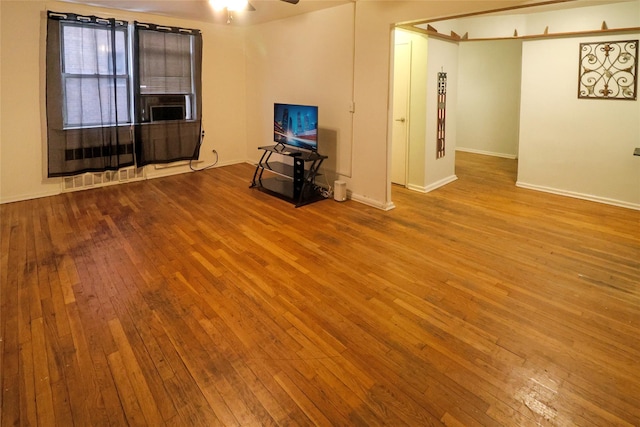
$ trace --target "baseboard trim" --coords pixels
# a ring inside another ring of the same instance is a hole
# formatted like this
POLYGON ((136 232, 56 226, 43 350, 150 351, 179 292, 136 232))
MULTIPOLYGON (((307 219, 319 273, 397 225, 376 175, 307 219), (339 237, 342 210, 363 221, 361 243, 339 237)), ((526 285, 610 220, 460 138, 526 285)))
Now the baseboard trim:
POLYGON ((610 205, 621 207, 634 210, 640 210, 640 204, 637 204, 619 200, 613 199, 587 194, 575 192, 531 184, 519 181, 517 181, 515 186, 522 188, 538 191, 574 198, 610 205))
POLYGON ((383 203, 377 200, 372 199, 358 194, 350 193, 349 199, 384 211, 389 211, 397 207, 391 202, 383 203))
MULTIPOLYGON (((146 179, 153 179, 167 177, 180 174, 193 172, 188 166, 190 161, 184 161, 186 163, 167 168, 153 168, 154 173, 146 174, 144 178, 121 182, 117 181, 113 182, 113 184, 123 184, 129 182, 140 181, 146 179)), ((38 193, 26 194, 5 198, 0 198, 0 205, 4 204, 24 201, 63 194, 63 191, 58 190, 56 191, 49 191, 38 193)), ((219 167, 242 163, 244 163, 244 160, 233 160, 235 161, 220 162, 215 165, 215 167, 219 167)), ((198 168, 206 167, 208 165, 203 161, 199 160, 198 168)), ((101 186, 87 187, 86 189, 98 188, 101 186)), ((59 179, 62 183, 62 178, 59 179)))
POLYGON ((425 193, 432 191, 452 182, 458 179, 456 175, 452 175, 450 176, 438 181, 427 186, 418 186, 411 184, 407 185, 407 188, 414 191, 425 193))
POLYGON ((469 148, 460 147, 456 147, 456 151, 468 152, 470 153, 498 157, 510 159, 517 159, 517 155, 504 153, 486 151, 469 148))
POLYGON ((6 198, 0 199, 0 204, 4 204, 24 201, 41 198, 55 196, 61 194, 60 190, 55 191, 51 191, 22 195, 6 198))

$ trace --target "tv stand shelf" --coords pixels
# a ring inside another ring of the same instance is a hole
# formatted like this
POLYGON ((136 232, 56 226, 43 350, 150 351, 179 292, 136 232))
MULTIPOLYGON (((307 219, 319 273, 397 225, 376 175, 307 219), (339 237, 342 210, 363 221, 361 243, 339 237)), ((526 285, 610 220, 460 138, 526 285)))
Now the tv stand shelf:
POLYGON ((327 157, 311 151, 298 150, 281 144, 259 147, 263 152, 262 156, 256 167, 251 186, 294 204, 299 207, 325 198, 315 184, 315 178, 322 163, 327 157), (282 161, 288 157, 293 159, 292 164, 282 161), (263 175, 265 171, 271 172, 268 177, 263 175))

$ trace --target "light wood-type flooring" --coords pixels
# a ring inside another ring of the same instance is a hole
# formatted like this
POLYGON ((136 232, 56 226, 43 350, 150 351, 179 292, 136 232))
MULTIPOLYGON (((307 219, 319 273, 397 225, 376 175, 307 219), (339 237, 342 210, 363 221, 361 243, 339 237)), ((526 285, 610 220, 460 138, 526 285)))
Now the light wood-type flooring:
POLYGON ((114 426, 136 425, 159 426, 406 426, 640 426, 640 211, 516 188, 516 161, 458 152, 457 181, 425 195, 393 186, 394 210, 386 212, 352 201, 325 200, 299 208, 248 187, 254 168, 245 164, 1 205, 1 304, 0 341, 1 425, 114 426))

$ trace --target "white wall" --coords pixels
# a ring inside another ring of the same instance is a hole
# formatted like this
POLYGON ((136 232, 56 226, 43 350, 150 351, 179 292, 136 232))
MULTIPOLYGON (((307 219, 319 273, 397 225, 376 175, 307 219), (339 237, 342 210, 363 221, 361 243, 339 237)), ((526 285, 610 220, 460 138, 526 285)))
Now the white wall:
POLYGON ((458 68, 458 44, 429 37, 428 45, 427 76, 426 139, 425 162, 425 190, 432 190, 456 179, 455 172, 455 154, 457 143, 457 130, 458 68), (437 75, 440 71, 447 72, 445 132, 445 157, 436 158, 437 144, 437 125, 438 91, 437 75))
POLYGON ((335 179, 345 180, 349 188, 352 174, 352 115, 350 105, 353 95, 353 4, 323 10, 318 12, 254 26, 248 29, 245 59, 247 71, 246 86, 246 110, 247 132, 246 158, 257 161, 261 154, 257 147, 273 144, 273 103, 289 103, 319 106, 319 123, 318 152, 329 157, 322 165, 320 182, 332 185, 335 179))
POLYGON ((633 155, 634 147, 640 146, 640 101, 577 99, 578 77, 579 43, 585 42, 640 39, 640 33, 534 40, 523 42, 523 52, 521 98, 518 185, 531 188, 595 200, 630 207, 640 208, 640 158, 633 155))
POLYGON ((609 28, 631 28, 639 26, 640 14, 640 0, 631 0, 594 6, 587 6, 575 9, 562 9, 526 15, 526 28, 518 33, 523 35, 527 34, 531 35, 542 34, 548 26, 548 33, 574 32, 588 30, 599 30, 604 20, 609 28))
POLYGON ((46 154, 43 150, 44 84, 44 74, 40 67, 42 57, 40 47, 44 40, 41 17, 45 9, 43 2, 1 1, 0 5, 1 11, 1 24, 0 29, 1 47, 0 56, 1 60, 0 83, 1 87, 0 108, 1 125, 0 134, 0 202, 39 197, 58 193, 60 189, 59 180, 46 180, 46 154))
POLYGON ((477 41, 460 43, 459 52, 458 107, 457 113, 458 133, 457 146, 459 150, 510 158, 516 158, 518 151, 519 115, 521 76, 522 40, 494 40, 492 41, 477 41))
MULTIPOLYGON (((57 194, 61 191, 60 178, 47 178, 46 151, 46 125, 44 107, 44 59, 46 11, 71 12, 185 27, 201 29, 203 34, 203 124, 206 134, 200 157, 205 165, 214 161, 213 148, 218 151, 221 165, 245 160, 246 130, 244 114, 245 106, 244 29, 108 9, 102 9, 69 3, 33 0, 27 1, 1 0, 0 5, 1 70, 0 81, 2 96, 0 100, 1 123, 0 136, 0 203, 57 194)), ((157 169, 153 166, 147 166, 148 176, 152 177, 188 171, 187 167, 157 169)))
POLYGON ((198 21, 190 24, 202 30, 203 38, 203 84, 203 116, 202 121, 205 136, 200 154, 200 158, 205 166, 212 161, 211 149, 217 149, 219 165, 226 165, 245 161, 245 147, 247 135, 246 123, 242 114, 246 107, 245 102, 246 97, 244 49, 245 35, 244 29, 232 27, 211 25, 204 25, 198 21))

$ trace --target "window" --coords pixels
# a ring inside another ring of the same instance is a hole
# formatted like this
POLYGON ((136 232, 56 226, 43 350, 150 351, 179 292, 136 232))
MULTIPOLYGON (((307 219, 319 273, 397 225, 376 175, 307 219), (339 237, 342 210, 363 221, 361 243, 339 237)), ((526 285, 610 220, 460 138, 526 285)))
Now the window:
POLYGON ((61 45, 62 75, 64 94, 64 127, 113 125, 130 123, 130 99, 127 39, 127 27, 120 27, 114 31, 94 25, 61 23, 62 34, 61 45))
POLYGON ((134 58, 135 66, 134 81, 136 109, 136 160, 139 165, 170 162, 197 158, 201 133, 201 83, 202 37, 198 30, 175 29, 149 24, 136 22, 134 34, 134 58))
POLYGON ((193 83, 191 49, 191 37, 183 34, 165 33, 156 31, 140 30, 138 36, 140 49, 139 53, 140 93, 145 94, 154 94, 175 93, 190 94, 193 89, 193 83))
POLYGON ((117 20, 63 13, 49 12, 47 24, 46 75, 46 94, 48 162, 48 177, 65 176, 93 171, 116 170, 123 167, 194 159, 198 158, 201 129, 201 84, 202 38, 199 30, 176 28, 140 23, 129 23, 117 20))

